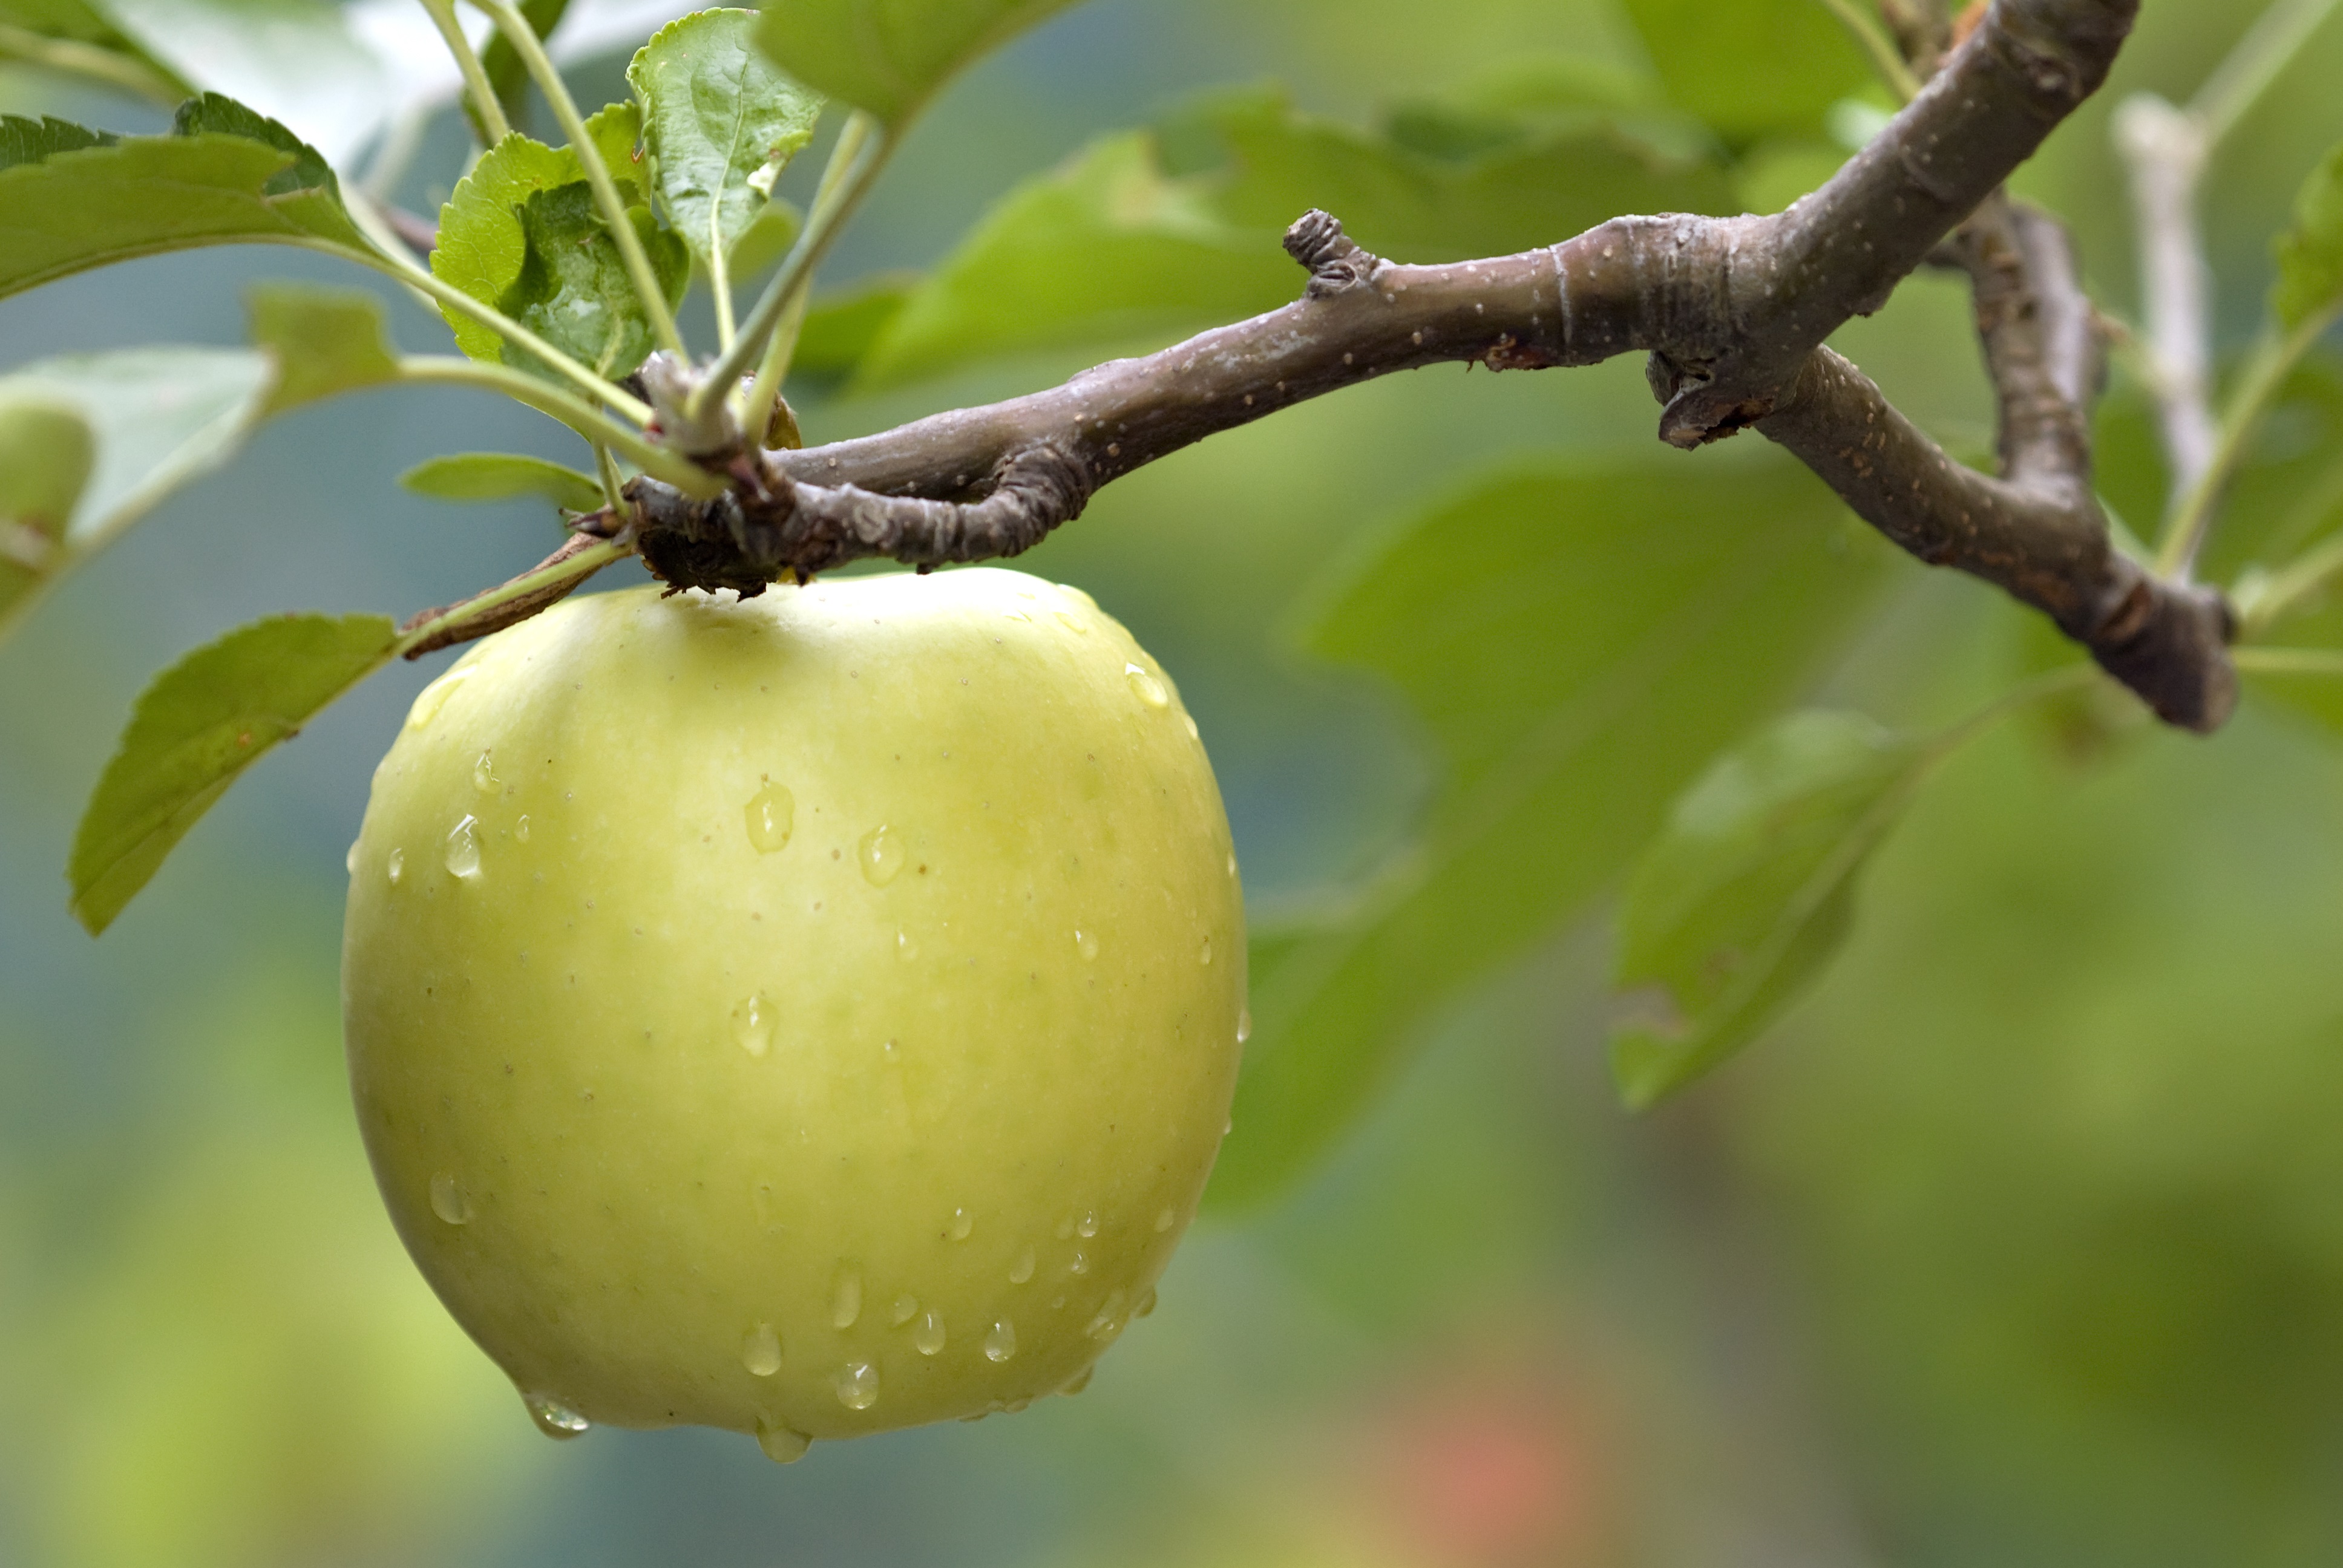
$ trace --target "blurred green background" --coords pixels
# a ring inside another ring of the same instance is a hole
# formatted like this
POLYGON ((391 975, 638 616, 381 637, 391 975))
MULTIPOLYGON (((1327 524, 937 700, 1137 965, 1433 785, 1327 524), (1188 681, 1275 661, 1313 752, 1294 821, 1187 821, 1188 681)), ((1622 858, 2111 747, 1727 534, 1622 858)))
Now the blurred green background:
MULTIPOLYGON (((541 508, 437 507, 392 483, 424 456, 481 447, 570 456, 556 427, 485 396, 400 389, 338 400, 286 418, 62 589, 0 658, 0 1563, 68 1568, 704 1563, 1054 1568, 1507 1568, 1515 1564, 2317 1564, 2343 1560, 2343 769, 2333 733, 2258 691, 2214 741, 2146 728, 2115 703, 2002 727, 1939 775, 1867 878, 1855 940, 1817 990, 1745 1057, 1653 1115, 1621 1111, 1603 1062, 1608 929, 1599 897, 1444 979, 1332 1153, 1272 1202, 1205 1221, 1088 1392, 1012 1418, 829 1445, 783 1470, 742 1438, 689 1430, 548 1444, 408 1266, 377 1202, 341 1083, 336 986, 343 861, 376 758, 442 656, 372 680, 241 783, 102 941, 69 920, 61 873, 78 809, 148 673, 229 627, 277 608, 405 610, 447 600, 533 562, 555 536, 541 508)), ((1212 441, 1121 483, 1023 565, 1088 588, 1176 675, 1220 770, 1258 924, 1338 901, 1414 842, 1443 784, 1433 726, 1386 681, 1309 658, 1297 630, 1369 538, 1467 492, 1493 463, 1649 468, 1653 528, 1701 528, 1666 511, 1670 474, 1717 489, 1780 459, 1752 437, 1691 457, 1660 450, 1638 364, 1503 378, 1447 368, 1378 382, 1212 441)), ((1160 116, 1199 88, 1277 79, 1302 107, 1356 123, 1527 58, 1579 57, 1639 79, 1654 63, 1627 12, 1604 0, 1091 0, 986 60, 921 123, 826 278, 932 265, 993 200, 1104 132, 1160 116)), ((1831 535, 1862 564, 1846 625, 1791 694, 1916 725, 1963 714, 2046 656, 2041 632, 1993 592, 1831 535)), ((2319 32, 2225 150, 2205 197, 2224 355, 2249 340, 2293 188, 2343 127, 2343 22, 2319 32)), ((2131 233, 2107 115, 2126 91, 2186 95, 2261 7, 2234 0, 2150 0, 2115 77, 2019 182, 2069 217, 2098 297, 2132 313, 2131 233)), ((150 341, 239 342, 241 286, 256 276, 341 276, 288 254, 214 250, 136 263, 0 302, 0 361, 150 341)), ((1955 449, 1981 457, 1991 425, 1962 287, 1922 276, 1838 341, 1955 449)), ((1754 68, 1668 79, 1715 123, 1741 201, 1777 206, 1830 171, 1829 117, 1780 123, 1746 106, 1754 68)), ((1007 360, 869 399, 804 398, 815 441, 1054 381, 1096 348, 1007 360)), ((2315 366, 2258 451, 2235 538, 2337 450, 2335 369, 2315 366)), ((2145 528, 2162 492, 2137 388, 2119 375, 2106 408, 2106 490, 2145 528)), ((0 100, 135 130, 152 114, 6 77, 0 100)), ((1593 777, 1670 743, 1657 711, 1616 725, 1580 764, 1593 777)), ((1877 98, 1829 25, 1801 65, 1830 97, 1877 98)), ((444 118, 411 199, 444 192, 461 134, 444 118)), ((1544 576, 1544 618, 1585 613, 1565 552, 1544 576)), ((402 303, 398 337, 437 349, 445 328, 402 303)), ((579 70, 580 95, 616 95, 618 58, 579 70)), ((1650 0, 1640 14, 1684 27, 1692 8, 1650 0)))

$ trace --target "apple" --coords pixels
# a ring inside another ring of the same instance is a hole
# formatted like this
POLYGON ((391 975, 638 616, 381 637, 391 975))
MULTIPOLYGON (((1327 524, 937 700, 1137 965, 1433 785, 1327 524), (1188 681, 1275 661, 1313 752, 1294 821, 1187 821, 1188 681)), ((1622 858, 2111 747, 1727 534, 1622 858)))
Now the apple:
POLYGON ((1240 889, 1223 809, 1202 747, 1168 676, 1084 594, 1008 570, 839 578, 750 598, 639 589, 572 599, 481 643, 421 695, 379 769, 351 860, 343 975, 347 1055, 359 1124, 391 1220, 452 1315, 512 1379, 548 1432, 697 1423, 755 1433, 777 1459, 824 1440, 1007 1409, 1082 1384, 1102 1349, 1153 1304, 1155 1285, 1193 1211, 1225 1131, 1245 1023, 1245 944, 1240 889))

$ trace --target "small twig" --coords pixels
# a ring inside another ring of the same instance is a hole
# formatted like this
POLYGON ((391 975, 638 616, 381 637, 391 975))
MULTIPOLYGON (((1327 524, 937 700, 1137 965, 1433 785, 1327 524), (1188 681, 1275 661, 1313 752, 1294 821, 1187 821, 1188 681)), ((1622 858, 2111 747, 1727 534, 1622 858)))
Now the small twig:
POLYGON ((2221 142, 2334 9, 2338 0, 2276 0, 2258 17, 2200 86, 2187 108, 2201 127, 2208 148, 2221 142))
POLYGON ((0 58, 10 58, 76 77, 171 108, 189 95, 184 85, 129 55, 75 40, 50 36, 11 24, 0 23, 0 58))
POLYGON ((579 532, 531 569, 494 588, 447 606, 420 612, 401 624, 395 653, 411 661, 441 648, 485 637, 530 618, 567 597, 597 571, 632 552, 632 545, 579 532))
POLYGON ((390 230, 417 256, 427 260, 437 247, 437 226, 431 220, 399 206, 383 202, 377 208, 390 230))
POLYGON ((475 111, 485 145, 492 148, 511 133, 511 127, 483 65, 462 28, 453 0, 420 0, 458 69, 475 111))
POLYGON ((1862 0, 1821 0, 1848 31, 1871 61, 1875 71, 1900 102, 1908 103, 1918 92, 1920 83, 1897 44, 1883 28, 1881 19, 1865 6, 1862 0))

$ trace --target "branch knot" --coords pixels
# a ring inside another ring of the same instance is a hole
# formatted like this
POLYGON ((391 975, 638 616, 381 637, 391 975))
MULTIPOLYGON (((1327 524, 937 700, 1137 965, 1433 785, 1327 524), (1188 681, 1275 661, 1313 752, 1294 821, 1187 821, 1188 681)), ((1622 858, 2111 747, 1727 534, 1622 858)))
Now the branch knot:
POLYGON ((1323 298, 1350 288, 1370 277, 1382 262, 1348 237, 1338 219, 1320 208, 1304 213, 1286 230, 1282 244, 1289 255, 1312 274, 1306 295, 1312 298, 1323 298))

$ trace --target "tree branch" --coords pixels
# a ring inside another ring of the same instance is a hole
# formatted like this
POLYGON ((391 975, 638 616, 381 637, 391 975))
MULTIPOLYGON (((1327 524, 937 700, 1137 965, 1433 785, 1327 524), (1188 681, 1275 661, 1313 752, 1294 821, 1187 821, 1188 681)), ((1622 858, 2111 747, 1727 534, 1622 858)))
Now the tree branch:
POLYGON ((2226 608, 2216 593, 2162 585, 2113 551, 2091 494, 2084 408, 2097 371, 2091 317, 2055 227, 2000 208, 1954 247, 1979 279, 1979 319, 2002 401, 2005 476, 1997 480, 1954 464, 1822 341, 1851 315, 1875 310, 2102 79, 2128 27, 2137 0, 2000 0, 1904 111, 1824 187, 1777 216, 1716 218, 1675 215, 1616 218, 1545 250, 1441 266, 1401 266, 1365 252, 1325 213, 1305 214, 1285 238, 1311 279, 1298 302, 1142 357, 1101 364, 1057 387, 995 405, 943 413, 874 436, 799 450, 741 454, 726 496, 695 502, 649 478, 628 488, 638 516, 604 525, 631 530, 648 563, 671 584, 759 591, 764 583, 879 555, 920 566, 1016 554, 1077 514, 1098 487, 1207 436, 1387 372, 1458 361, 1502 370, 1592 364, 1626 351, 1649 351, 1664 439, 1688 447, 1755 424, 1811 465, 1864 516, 1916 555, 1984 577, 2045 611, 2172 723, 2213 729, 2230 707, 2226 608))

